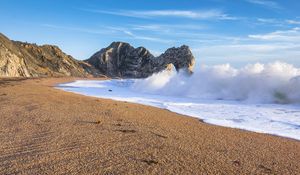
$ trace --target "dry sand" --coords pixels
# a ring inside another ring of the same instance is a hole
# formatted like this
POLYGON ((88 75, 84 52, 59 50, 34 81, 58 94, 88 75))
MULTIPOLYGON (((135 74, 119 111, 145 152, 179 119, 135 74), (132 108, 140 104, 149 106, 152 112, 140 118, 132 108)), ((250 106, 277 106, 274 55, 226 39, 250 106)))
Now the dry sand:
POLYGON ((56 83, 75 80, 72 78, 43 78, 45 79, 14 80, 4 79, 0 80, 0 174, 286 174, 300 174, 300 142, 291 139, 227 128, 206 124, 194 118, 184 116, 157 108, 123 102, 93 98, 66 92, 53 88, 56 83))

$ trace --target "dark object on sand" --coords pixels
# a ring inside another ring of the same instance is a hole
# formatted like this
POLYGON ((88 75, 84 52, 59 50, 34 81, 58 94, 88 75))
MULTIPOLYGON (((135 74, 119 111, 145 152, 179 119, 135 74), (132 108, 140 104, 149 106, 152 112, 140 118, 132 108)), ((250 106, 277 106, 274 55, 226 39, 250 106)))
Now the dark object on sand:
POLYGON ((101 122, 102 121, 98 120, 94 123, 97 124, 101 124, 101 122))

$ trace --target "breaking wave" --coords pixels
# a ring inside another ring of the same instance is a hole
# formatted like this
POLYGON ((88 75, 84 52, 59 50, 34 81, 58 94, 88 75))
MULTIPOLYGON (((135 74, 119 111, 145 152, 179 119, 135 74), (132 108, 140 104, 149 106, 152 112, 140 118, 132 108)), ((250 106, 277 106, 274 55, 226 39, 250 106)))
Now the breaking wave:
POLYGON ((273 62, 275 63, 264 64, 258 63, 254 64, 250 64, 244 67, 237 69, 228 64, 212 66, 202 66, 191 75, 187 75, 183 70, 178 73, 174 70, 170 71, 163 71, 145 79, 136 80, 131 89, 146 93, 194 98, 214 100, 228 100, 243 101, 251 103, 300 103, 300 68, 297 68, 290 64, 279 62, 273 62))

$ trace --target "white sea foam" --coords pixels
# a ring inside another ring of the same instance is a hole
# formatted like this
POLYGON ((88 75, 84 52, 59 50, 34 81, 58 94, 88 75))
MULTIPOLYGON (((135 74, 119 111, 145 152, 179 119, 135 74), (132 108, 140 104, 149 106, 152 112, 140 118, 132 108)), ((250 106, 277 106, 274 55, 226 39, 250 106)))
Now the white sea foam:
POLYGON ((129 80, 83 81, 77 81, 70 83, 59 85, 58 88, 85 95, 131 102, 143 104, 168 109, 175 112, 199 118, 209 123, 224 126, 238 128, 258 132, 267 133, 296 139, 300 140, 300 69, 294 67, 285 63, 278 62, 269 64, 256 64, 246 66, 240 69, 236 69, 227 64, 209 67, 204 65, 191 76, 186 75, 183 71, 179 73, 164 71, 145 79, 129 80))
POLYGON ((279 62, 277 62, 270 64, 260 64, 248 65, 240 69, 235 69, 228 64, 209 67, 204 65, 191 76, 186 75, 183 71, 178 74, 163 72, 154 75, 146 79, 139 80, 135 83, 134 88, 139 91, 157 94, 194 98, 220 100, 235 100, 260 103, 300 103, 300 70, 288 64, 279 62))

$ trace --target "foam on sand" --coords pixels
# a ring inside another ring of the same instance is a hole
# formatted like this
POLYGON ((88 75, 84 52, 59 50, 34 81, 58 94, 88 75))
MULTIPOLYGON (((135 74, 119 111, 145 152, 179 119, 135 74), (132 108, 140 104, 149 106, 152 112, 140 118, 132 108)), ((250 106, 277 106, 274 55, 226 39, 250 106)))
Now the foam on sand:
POLYGON ((137 103, 168 109, 178 113, 195 117, 203 120, 208 123, 224 126, 243 129, 263 133, 267 133, 296 139, 300 140, 300 108, 299 104, 300 100, 300 69, 296 68, 291 65, 279 62, 268 64, 258 64, 248 65, 240 69, 236 69, 227 64, 209 67, 205 65, 191 76, 186 75, 184 72, 164 71, 145 79, 108 80, 102 81, 77 81, 59 85, 58 88, 68 91, 85 95, 137 103))

